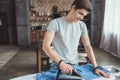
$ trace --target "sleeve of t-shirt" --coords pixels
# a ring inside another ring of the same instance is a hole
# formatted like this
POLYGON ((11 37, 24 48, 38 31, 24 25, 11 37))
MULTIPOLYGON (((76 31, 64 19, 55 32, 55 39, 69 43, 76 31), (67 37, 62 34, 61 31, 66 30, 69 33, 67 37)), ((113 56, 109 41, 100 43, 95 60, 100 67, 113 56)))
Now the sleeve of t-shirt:
POLYGON ((57 22, 54 20, 52 20, 49 24, 47 28, 47 30, 53 32, 54 34, 57 30, 57 22))
POLYGON ((83 21, 82 23, 82 31, 81 36, 85 36, 89 34, 88 33, 86 25, 83 21))

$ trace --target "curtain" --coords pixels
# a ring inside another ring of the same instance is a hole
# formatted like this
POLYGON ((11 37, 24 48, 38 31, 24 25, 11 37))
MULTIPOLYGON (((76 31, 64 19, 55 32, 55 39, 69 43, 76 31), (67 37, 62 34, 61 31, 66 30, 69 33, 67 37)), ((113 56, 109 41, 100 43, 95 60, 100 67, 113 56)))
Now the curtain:
POLYGON ((104 20, 102 33, 100 45, 100 48, 104 48, 103 49, 109 52, 113 55, 119 58, 120 58, 120 3, 119 5, 120 1, 120 0, 106 0, 105 5, 105 9, 104 20))

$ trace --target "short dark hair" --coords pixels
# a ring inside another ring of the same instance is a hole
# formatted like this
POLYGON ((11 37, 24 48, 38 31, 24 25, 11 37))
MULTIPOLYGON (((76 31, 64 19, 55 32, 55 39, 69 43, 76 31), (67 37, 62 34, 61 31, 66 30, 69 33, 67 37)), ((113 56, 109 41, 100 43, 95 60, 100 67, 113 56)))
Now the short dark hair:
POLYGON ((90 0, 74 0, 72 4, 72 6, 75 5, 75 9, 84 9, 88 11, 89 12, 91 12, 92 8, 92 5, 90 0))

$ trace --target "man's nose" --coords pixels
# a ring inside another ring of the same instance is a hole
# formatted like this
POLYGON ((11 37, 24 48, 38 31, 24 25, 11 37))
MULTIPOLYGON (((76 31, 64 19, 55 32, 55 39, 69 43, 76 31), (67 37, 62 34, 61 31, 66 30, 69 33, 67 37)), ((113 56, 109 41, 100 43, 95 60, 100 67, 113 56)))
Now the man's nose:
POLYGON ((80 16, 80 19, 83 20, 84 16, 80 16))

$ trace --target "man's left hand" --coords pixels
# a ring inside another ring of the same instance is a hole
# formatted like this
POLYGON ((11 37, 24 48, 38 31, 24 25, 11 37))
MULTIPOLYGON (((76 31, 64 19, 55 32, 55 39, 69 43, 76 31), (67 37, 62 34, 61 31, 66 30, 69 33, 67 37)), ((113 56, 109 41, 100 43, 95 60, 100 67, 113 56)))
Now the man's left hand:
POLYGON ((103 71, 99 69, 96 69, 95 72, 98 76, 102 76, 101 75, 106 78, 107 78, 111 77, 106 73, 103 71))

